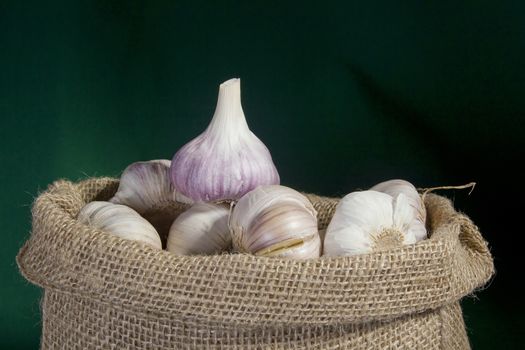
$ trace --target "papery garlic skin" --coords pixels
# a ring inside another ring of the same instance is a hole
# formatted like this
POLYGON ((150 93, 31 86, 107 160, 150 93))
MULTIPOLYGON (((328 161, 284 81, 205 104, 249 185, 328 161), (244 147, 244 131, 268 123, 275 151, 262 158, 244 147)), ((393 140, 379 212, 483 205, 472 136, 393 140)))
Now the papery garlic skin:
POLYGON ((113 234, 124 239, 139 241, 143 242, 157 249, 163 249, 159 235, 153 226, 147 220, 143 218, 134 210, 126 206, 103 201, 94 201, 85 205, 80 211, 77 217, 79 222, 113 234))
POLYGON ((321 246, 317 225, 317 213, 307 198, 298 192, 285 186, 273 185, 269 186, 261 186, 243 196, 234 207, 230 220, 230 228, 232 235, 233 246, 238 251, 263 256, 275 256, 299 259, 305 259, 319 257, 321 246))
POLYGON ((426 208, 422 199, 414 185, 407 181, 399 179, 395 179, 382 182, 369 189, 372 190, 388 194, 395 198, 401 193, 405 195, 410 205, 415 211, 417 215, 411 226, 411 227, 415 234, 417 241, 427 238, 427 231, 425 226, 426 218, 426 208))
POLYGON ((171 181, 184 195, 196 201, 236 200, 248 192, 261 185, 279 184, 279 176, 268 149, 250 130, 247 124, 241 104, 240 85, 240 79, 232 79, 220 84, 217 106, 212 120, 206 130, 200 135, 182 147, 173 157, 171 167, 171 181))
POLYGON ((255 254, 261 256, 274 257, 296 259, 305 259, 318 258, 321 254, 322 244, 321 240, 320 235, 316 234, 303 238, 303 242, 299 245, 276 250, 271 250, 263 254, 259 252, 260 253, 255 254))
POLYGON ((323 251, 324 256, 337 256, 354 255, 368 253, 380 249, 382 244, 387 241, 389 247, 415 243, 416 241, 415 233, 411 226, 416 214, 405 195, 400 193, 396 198, 384 193, 369 190, 354 192, 347 195, 338 203, 333 217, 326 230, 323 251))
POLYGON ((171 226, 167 242, 167 250, 178 255, 208 255, 222 252, 228 250, 231 245, 231 237, 228 225, 229 213, 229 209, 223 205, 214 204, 212 203, 201 202, 195 204, 177 217, 171 226))
POLYGON ((159 159, 161 160, 141 161, 130 164, 123 172, 120 178, 119 188, 115 194, 110 200, 112 203, 125 205, 142 214, 153 208, 161 206, 165 203, 174 202, 189 203, 193 202, 175 189, 171 182, 169 174, 171 164, 171 160, 159 159))
POLYGON ((237 226, 246 228, 254 219, 260 212, 276 203, 287 202, 302 207, 309 212, 312 217, 317 217, 317 213, 310 201, 303 195, 297 191, 285 186, 277 185, 269 185, 267 186, 260 186, 241 198, 236 204, 232 213, 231 224, 236 223, 237 226))

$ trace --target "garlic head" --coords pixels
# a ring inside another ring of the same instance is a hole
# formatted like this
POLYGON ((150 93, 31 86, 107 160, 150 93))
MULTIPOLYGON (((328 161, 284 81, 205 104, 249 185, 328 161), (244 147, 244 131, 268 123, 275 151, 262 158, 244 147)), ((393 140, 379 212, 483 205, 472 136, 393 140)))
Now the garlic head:
POLYGON ((228 225, 229 213, 229 208, 222 205, 203 202, 196 203, 176 218, 170 228, 167 243, 167 250, 178 255, 192 255, 203 254, 207 255, 217 253, 228 250, 231 245, 231 238, 228 225))
POLYGON ((317 213, 307 198, 298 192, 288 187, 276 185, 261 186, 243 196, 234 207, 230 220, 230 227, 234 249, 238 251, 261 256, 274 256, 303 259, 319 257, 321 244, 317 227, 317 213))
POLYGON ((132 163, 122 172, 118 189, 114 196, 109 201, 113 203, 125 205, 133 209, 150 222, 161 236, 165 238, 173 221, 186 206, 186 204, 191 204, 192 200, 181 194, 172 184, 169 175, 171 160, 160 159, 159 160, 143 161, 132 163))
POLYGON ((134 210, 126 206, 103 201, 94 201, 85 205, 80 211, 77 217, 79 222, 98 229, 109 232, 124 239, 139 241, 143 242, 157 249, 163 249, 159 235, 153 226, 147 220, 143 218, 134 210))
POLYGON ((372 190, 385 193, 395 197, 400 194, 404 194, 406 197, 410 205, 416 213, 416 218, 412 224, 412 229, 416 237, 417 241, 427 238, 427 231, 425 226, 426 220, 426 208, 422 199, 414 185, 407 181, 399 179, 395 179, 382 182, 369 189, 372 190))
POLYGON ((186 196, 196 201, 236 200, 248 192, 261 185, 279 184, 279 176, 271 157, 270 153, 264 144, 249 129, 241 104, 240 79, 232 79, 220 84, 218 100, 214 115, 208 127, 204 132, 181 148, 173 157, 170 174, 172 183, 186 196))
POLYGON ((169 171, 171 164, 171 160, 159 159, 160 160, 143 161, 135 162, 126 167, 121 176, 119 186, 117 191, 110 202, 117 204, 122 204, 127 206, 142 214, 156 207, 168 202, 174 202, 190 203, 193 202, 175 189, 170 180, 169 171))
POLYGON ((404 194, 398 194, 395 198, 388 194, 370 190, 354 192, 347 195, 338 203, 334 215, 327 228, 324 241, 324 256, 340 256, 361 254, 400 246, 406 244, 416 243, 415 233, 411 225, 416 215, 407 198, 404 194))

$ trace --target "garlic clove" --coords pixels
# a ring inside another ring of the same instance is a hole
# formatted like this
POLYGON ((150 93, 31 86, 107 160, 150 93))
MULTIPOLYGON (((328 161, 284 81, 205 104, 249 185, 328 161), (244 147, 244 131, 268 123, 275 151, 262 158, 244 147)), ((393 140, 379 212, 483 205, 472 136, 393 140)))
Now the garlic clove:
POLYGON ((392 205, 394 210, 393 221, 393 226, 403 231, 407 231, 414 217, 414 213, 413 209, 410 205, 406 196, 402 192, 394 198, 392 205))
POLYGON ((240 85, 240 79, 230 79, 220 85, 217 105, 213 118, 206 130, 200 135, 185 145, 174 155, 170 171, 172 183, 186 196, 196 201, 206 201, 235 200, 252 190, 261 185, 279 184, 279 176, 271 157, 270 153, 266 147, 250 130, 246 121, 241 104, 240 85))
POLYGON ((231 238, 228 225, 229 213, 229 209, 222 205, 201 202, 195 204, 178 216, 170 227, 167 245, 167 250, 175 254, 180 255, 214 254, 228 250, 231 245, 231 238))
POLYGON ((407 244, 415 243, 415 236, 410 226, 414 221, 416 214, 409 202, 407 196, 400 194, 395 198, 388 194, 369 190, 353 192, 345 196, 338 204, 333 217, 326 231, 324 243, 323 254, 327 256, 340 256, 362 254, 374 251, 391 248, 407 244))
POLYGON ((85 205, 80 211, 77 217, 79 222, 113 234, 124 239, 140 241, 158 249, 162 249, 161 240, 156 230, 147 220, 143 218, 134 210, 126 206, 103 201, 94 201, 85 205))
POLYGON ((410 205, 408 197, 401 193, 393 200, 394 213, 393 218, 393 227, 400 232, 405 233, 403 239, 403 244, 411 244, 416 242, 415 232, 411 229, 413 224, 416 220, 414 211, 412 206, 410 205))
POLYGON ((427 236, 427 230, 424 223, 423 223, 418 219, 416 219, 410 224, 409 229, 414 238, 415 242, 425 239, 427 236))
POLYGON ((119 188, 113 197, 109 201, 116 204, 122 204, 130 207, 139 213, 142 214, 156 207, 160 207, 165 203, 173 202, 190 203, 193 201, 183 195, 174 188, 170 180, 169 173, 171 162, 170 160, 160 159, 159 160, 143 161, 132 163, 124 170, 120 178, 119 188))
POLYGON ((317 213, 307 198, 295 190, 282 186, 261 186, 242 197, 234 207, 230 221, 230 227, 234 248, 238 251, 263 256, 276 256, 303 259, 319 256, 321 244, 317 227, 317 213))
POLYGON ((427 237, 427 231, 425 227, 426 217, 426 209, 422 199, 414 185, 407 181, 399 179, 395 179, 382 182, 369 189, 372 190, 382 192, 390 195, 395 198, 398 195, 402 193, 407 197, 408 202, 417 215, 416 218, 421 223, 415 223, 413 232, 415 233, 417 241, 421 240, 427 237))
POLYGON ((356 224, 350 223, 348 226, 334 230, 330 230, 328 234, 325 235, 323 254, 335 256, 342 255, 352 255, 366 253, 372 251, 373 242, 370 236, 371 229, 365 229, 356 224), (336 253, 339 249, 341 252, 336 253))

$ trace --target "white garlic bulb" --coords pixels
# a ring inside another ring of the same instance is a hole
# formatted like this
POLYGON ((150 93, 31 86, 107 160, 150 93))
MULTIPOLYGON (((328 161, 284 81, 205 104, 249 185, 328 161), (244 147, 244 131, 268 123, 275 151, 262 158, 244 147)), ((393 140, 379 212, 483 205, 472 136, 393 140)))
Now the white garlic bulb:
POLYGON ((221 84, 216 108, 212 121, 203 133, 182 147, 173 157, 171 168, 171 179, 176 188, 188 197, 196 201, 236 200, 248 192, 261 185, 279 184, 279 176, 268 150, 264 144, 251 132, 246 121, 241 104, 240 85, 240 79, 231 79, 221 84))
POLYGON ((171 183, 169 176, 169 171, 171 164, 170 160, 159 159, 161 160, 141 161, 130 164, 123 172, 120 178, 119 188, 113 197, 109 201, 116 204, 122 204, 130 207, 139 213, 142 214, 164 203, 174 202, 191 203, 192 201, 175 189, 171 183))
POLYGON ((411 225, 411 229, 414 233, 417 241, 427 238, 427 231, 425 226, 426 218, 426 209, 423 201, 417 190, 410 182, 399 179, 395 179, 379 183, 371 188, 369 189, 372 190, 388 194, 395 198, 401 193, 405 195, 410 205, 416 213, 416 217, 411 225))
POLYGON ((162 249, 161 240, 156 230, 147 220, 143 218, 134 210, 126 206, 103 201, 93 201, 84 206, 80 211, 77 217, 78 222, 112 233, 122 238, 132 240, 141 241, 157 249, 162 249))
POLYGON ((243 196, 234 207, 230 220, 230 228, 232 235, 233 246, 238 251, 263 256, 275 256, 302 259, 319 257, 321 244, 317 226, 317 213, 307 198, 298 192, 288 187, 276 185, 261 186, 243 196))
POLYGON ((195 204, 177 217, 171 226, 167 242, 167 250, 178 255, 193 255, 202 254, 207 255, 222 252, 228 250, 231 245, 231 237, 228 225, 229 213, 229 208, 222 205, 201 202, 195 204))
POLYGON ((362 254, 384 249, 396 247, 406 244, 416 243, 415 233, 411 225, 417 215, 411 206, 406 195, 400 193, 395 198, 388 194, 369 190, 354 192, 347 195, 338 203, 334 215, 327 228, 324 243, 324 256, 338 256, 362 254))

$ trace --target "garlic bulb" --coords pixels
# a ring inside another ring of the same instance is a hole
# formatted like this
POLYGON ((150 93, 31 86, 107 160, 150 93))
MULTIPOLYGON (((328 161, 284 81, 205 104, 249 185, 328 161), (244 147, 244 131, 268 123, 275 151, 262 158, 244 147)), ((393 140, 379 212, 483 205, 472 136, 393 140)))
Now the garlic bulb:
POLYGON ((157 249, 162 249, 161 240, 156 230, 147 220, 143 218, 134 210, 126 206, 103 201, 93 201, 84 206, 80 211, 77 217, 79 222, 96 228, 102 230, 110 232, 122 238, 132 240, 141 241, 157 249))
POLYGON ((213 254, 227 250, 231 245, 231 238, 228 225, 229 213, 229 208, 224 206, 210 203, 201 202, 195 204, 177 217, 171 226, 167 242, 167 250, 178 255, 213 254))
POLYGON ((234 207, 230 220, 230 228, 232 235, 233 246, 237 251, 250 253, 262 256, 275 256, 300 259, 319 257, 321 244, 317 227, 317 213, 307 198, 298 192, 288 187, 276 185, 261 186, 243 196, 234 207))
POLYGON ((401 193, 405 195, 410 205, 416 213, 416 218, 411 225, 411 229, 414 233, 417 241, 427 238, 427 231, 425 226, 426 218, 426 209, 423 201, 417 190, 410 182, 399 179, 395 179, 379 183, 371 188, 369 189, 372 190, 385 193, 395 197, 401 193))
POLYGON ((113 197, 109 201, 116 204, 123 204, 133 209, 150 222, 161 236, 165 238, 173 221, 186 206, 185 204, 191 204, 192 200, 186 197, 176 190, 170 180, 169 174, 171 162, 170 160, 159 159, 161 160, 142 161, 133 163, 125 169, 120 178, 119 188, 113 197))
POLYGON ((264 144, 251 132, 247 124, 241 104, 240 85, 240 79, 232 79, 220 84, 217 106, 211 123, 203 133, 185 145, 174 155, 171 166, 171 179, 176 188, 188 197, 196 201, 213 201, 238 199, 248 192, 261 185, 279 184, 279 176, 268 150, 264 144))
POLYGON ((350 193, 339 202, 333 217, 326 231, 324 243, 324 256, 339 256, 361 254, 384 249, 396 247, 406 244, 416 243, 415 233, 411 225, 417 215, 411 206, 407 196, 401 193, 394 197, 388 194, 369 190, 350 193))
POLYGON ((155 207, 172 201, 186 203, 191 203, 190 199, 184 196, 175 189, 171 183, 169 176, 169 172, 171 161, 160 159, 161 160, 142 161, 133 163, 124 170, 120 178, 119 188, 113 197, 109 201, 116 204, 122 204, 130 207, 139 213, 142 214, 155 207))

